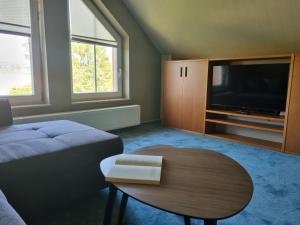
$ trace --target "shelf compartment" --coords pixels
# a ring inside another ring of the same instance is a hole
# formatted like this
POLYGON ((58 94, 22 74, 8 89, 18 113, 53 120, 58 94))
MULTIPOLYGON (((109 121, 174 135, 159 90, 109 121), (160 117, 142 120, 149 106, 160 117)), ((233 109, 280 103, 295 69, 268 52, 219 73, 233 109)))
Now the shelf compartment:
POLYGON ((228 125, 232 126, 241 127, 259 130, 274 132, 279 133, 283 133, 283 131, 284 127, 279 125, 264 124, 252 122, 245 121, 241 120, 233 119, 217 119, 213 118, 215 119, 206 119, 206 122, 228 125))
POLYGON ((206 111, 207 113, 211 113, 220 115, 235 116, 239 117, 250 118, 260 120, 264 120, 276 122, 280 122, 284 123, 285 119, 284 117, 278 117, 270 115, 251 114, 245 114, 232 111, 218 110, 211 110, 207 109, 206 111))
POLYGON ((248 144, 260 147, 269 148, 274 150, 281 151, 282 145, 282 143, 265 140, 249 137, 242 136, 233 134, 223 133, 210 133, 205 135, 209 137, 217 138, 229 141, 233 141, 238 142, 244 144, 248 144))

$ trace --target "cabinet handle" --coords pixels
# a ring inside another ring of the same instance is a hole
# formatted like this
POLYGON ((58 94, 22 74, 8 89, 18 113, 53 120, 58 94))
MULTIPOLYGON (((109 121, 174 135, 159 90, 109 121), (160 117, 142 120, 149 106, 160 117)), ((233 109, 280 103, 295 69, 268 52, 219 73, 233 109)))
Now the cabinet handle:
POLYGON ((182 77, 183 68, 181 66, 180 69, 180 77, 182 77))
POLYGON ((185 69, 185 77, 187 77, 188 68, 186 66, 185 69))

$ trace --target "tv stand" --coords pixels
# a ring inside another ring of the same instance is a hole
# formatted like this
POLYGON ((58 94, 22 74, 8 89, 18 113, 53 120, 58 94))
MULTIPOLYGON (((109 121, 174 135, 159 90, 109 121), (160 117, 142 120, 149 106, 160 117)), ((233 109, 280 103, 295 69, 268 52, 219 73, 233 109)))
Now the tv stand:
POLYGON ((246 114, 246 115, 250 114, 249 111, 245 110, 239 110, 235 112, 242 114, 246 114))
POLYGON ((300 93, 299 89, 300 85, 300 55, 290 54, 237 57, 219 58, 180 60, 168 60, 163 62, 162 73, 162 112, 161 117, 163 125, 172 128, 180 129, 210 136, 238 142, 280 150, 284 152, 300 155, 300 93), (264 60, 280 60, 284 60, 290 62, 290 70, 288 84, 288 90, 286 102, 285 112, 282 117, 278 115, 280 111, 273 114, 259 114, 251 112, 237 112, 230 108, 224 110, 220 108, 211 109, 211 96, 210 96, 212 85, 212 65, 225 62, 248 61, 253 61, 264 60), (274 141, 262 140, 263 138, 274 141))
POLYGON ((282 143, 257 138, 247 137, 234 134, 227 133, 226 130, 221 132, 216 129, 216 125, 230 126, 242 128, 246 128, 250 129, 276 133, 283 134, 284 130, 284 122, 285 118, 277 116, 261 114, 253 114, 249 113, 226 110, 212 110, 208 109, 206 112, 206 120, 205 118, 206 125, 205 134, 212 137, 219 138, 226 140, 234 141, 242 143, 254 145, 256 146, 270 148, 276 150, 282 150, 282 143), (267 123, 269 122, 274 122, 274 124, 267 123), (247 120, 244 119, 251 119, 247 120))

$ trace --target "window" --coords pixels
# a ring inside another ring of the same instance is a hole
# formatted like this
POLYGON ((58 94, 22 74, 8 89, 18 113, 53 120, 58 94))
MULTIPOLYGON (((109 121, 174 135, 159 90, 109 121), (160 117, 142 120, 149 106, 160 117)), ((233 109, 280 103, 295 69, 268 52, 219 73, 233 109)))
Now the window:
POLYGON ((0 82, 0 97, 8 97, 12 104, 30 104, 40 102, 42 98, 41 87, 41 65, 40 44, 38 28, 38 15, 37 17, 38 8, 36 0, 1 0, 0 3, 0 82))
POLYGON ((96 6, 92 4, 88 6, 81 0, 69 0, 70 16, 71 40, 72 74, 72 84, 73 98, 76 100, 85 100, 113 98, 122 97, 122 79, 120 70, 121 58, 121 42, 119 36, 106 20, 96 6))

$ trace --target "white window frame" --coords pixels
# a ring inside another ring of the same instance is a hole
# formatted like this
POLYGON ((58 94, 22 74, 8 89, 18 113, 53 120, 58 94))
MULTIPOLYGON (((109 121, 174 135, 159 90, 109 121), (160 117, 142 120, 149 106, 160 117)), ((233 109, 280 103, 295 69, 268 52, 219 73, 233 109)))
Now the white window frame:
MULTIPOLYGON (((41 37, 42 33, 40 31, 42 30, 43 26, 40 20, 42 11, 42 0, 30 0, 30 6, 31 34, 24 33, 20 32, 15 32, 3 30, 0 30, 0 33, 2 33, 21 36, 25 36, 29 37, 31 70, 32 79, 33 95, 0 95, 1 98, 9 98, 11 105, 29 105, 38 104, 42 103, 44 99, 43 96, 43 81, 42 76, 43 72, 43 68, 41 37)), ((18 26, 22 28, 22 26, 16 25, 13 26, 18 26)))
MULTIPOLYGON (((79 42, 79 43, 97 45, 107 47, 112 47, 116 48, 114 56, 116 64, 113 67, 114 73, 117 80, 116 82, 117 86, 117 91, 113 92, 102 92, 94 93, 96 92, 88 93, 73 93, 73 79, 72 64, 71 62, 71 84, 72 102, 88 101, 103 100, 115 99, 119 99, 124 97, 123 92, 123 86, 122 63, 122 40, 121 36, 111 24, 105 17, 102 13, 98 6, 95 5, 92 1, 86 0, 82 0, 95 16, 101 23, 110 33, 115 39, 118 45, 116 46, 111 45, 105 41, 97 40, 88 40, 83 37, 73 36, 70 32, 70 58, 72 63, 72 51, 71 46, 72 41, 79 42)), ((70 17, 70 10, 69 13, 69 30, 71 30, 70 17)), ((72 1, 70 0, 67 2, 72 1)))

